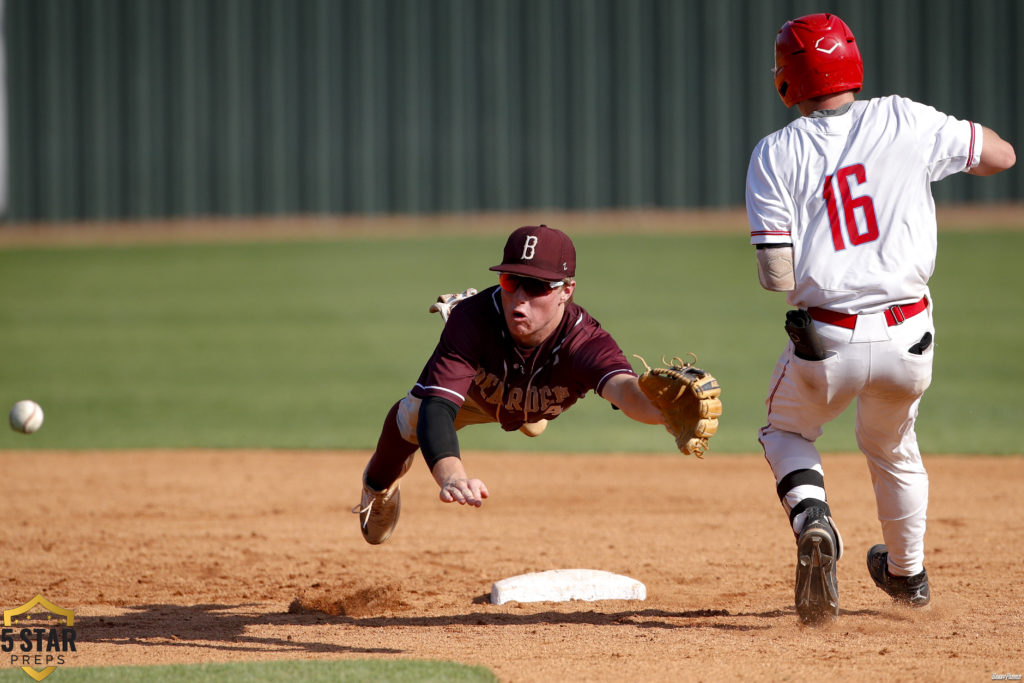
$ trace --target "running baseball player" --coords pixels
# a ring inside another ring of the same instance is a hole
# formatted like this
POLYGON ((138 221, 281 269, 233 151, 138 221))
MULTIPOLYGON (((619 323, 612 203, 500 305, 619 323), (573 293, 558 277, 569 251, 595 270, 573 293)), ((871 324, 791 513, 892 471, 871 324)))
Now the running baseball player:
POLYGON ((766 401, 767 422, 758 435, 775 478, 777 492, 797 540, 795 603, 800 619, 809 625, 835 620, 839 610, 836 564, 844 549, 827 500, 822 460, 814 444, 824 426, 857 399, 856 438, 869 466, 884 543, 870 548, 866 559, 872 581, 897 602, 920 608, 931 600, 923 552, 929 487, 914 428, 920 400, 931 380, 935 335, 928 281, 936 264, 937 228, 930 184, 957 172, 988 176, 1015 165, 1015 149, 990 129, 899 96, 855 100, 863 81, 863 64, 852 30, 834 14, 814 14, 787 21, 777 33, 774 76, 777 90, 786 107, 798 107, 801 117, 761 140, 752 152, 746 181, 746 205, 762 288, 787 292, 788 313, 785 327, 791 340, 775 367, 766 401))
POLYGON ((361 503, 354 507, 365 541, 380 545, 390 537, 400 516, 400 479, 411 466, 419 448, 439 488, 440 501, 480 507, 489 494, 486 483, 468 474, 461 458, 457 430, 471 424, 497 423, 506 431, 520 430, 532 437, 592 390, 636 422, 665 425, 676 437, 682 451, 701 454, 709 436, 714 435, 721 410, 717 381, 708 374, 687 366, 686 374, 700 373, 703 396, 694 400, 695 412, 705 416, 692 425, 679 425, 667 408, 650 399, 616 342, 583 308, 574 303, 576 254, 572 240, 563 232, 543 225, 518 228, 507 239, 501 263, 489 269, 498 273, 499 284, 476 293, 470 289, 460 295, 443 295, 430 309, 439 312, 446 321, 440 340, 412 390, 387 413, 377 446, 363 473, 361 503))

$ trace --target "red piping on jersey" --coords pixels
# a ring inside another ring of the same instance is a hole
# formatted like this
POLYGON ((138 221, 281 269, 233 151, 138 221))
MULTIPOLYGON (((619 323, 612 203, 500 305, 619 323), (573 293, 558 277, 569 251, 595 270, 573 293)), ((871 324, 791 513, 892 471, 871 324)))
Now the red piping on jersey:
MULTIPOLYGON (((773 478, 775 475, 774 468, 770 460, 768 459, 767 452, 764 442, 765 433, 770 428, 770 423, 760 428, 758 432, 758 441, 761 447, 765 461, 773 472, 773 478)), ((776 479, 776 483, 778 483, 778 479, 776 479)))
POLYGON ((751 236, 788 236, 791 234, 791 230, 760 230, 756 231, 751 231, 751 236))
POLYGON ((974 154, 976 133, 975 128, 975 124, 969 121, 971 134, 970 138, 969 153, 966 165, 965 170, 970 170, 972 166, 973 158, 974 154))
MULTIPOLYGON (((925 296, 917 302, 900 306, 896 305, 891 306, 884 311, 886 321, 888 326, 893 326, 901 324, 906 320, 925 310, 928 305, 928 300, 925 296)), ((843 314, 823 308, 813 307, 807 309, 811 318, 818 321, 852 330, 856 328, 857 314, 843 314)))
POLYGON ((788 359, 781 372, 777 382, 770 393, 767 403, 767 410, 768 424, 771 425, 771 420, 772 404, 774 397, 782 383, 784 377, 788 368, 789 362, 788 359))

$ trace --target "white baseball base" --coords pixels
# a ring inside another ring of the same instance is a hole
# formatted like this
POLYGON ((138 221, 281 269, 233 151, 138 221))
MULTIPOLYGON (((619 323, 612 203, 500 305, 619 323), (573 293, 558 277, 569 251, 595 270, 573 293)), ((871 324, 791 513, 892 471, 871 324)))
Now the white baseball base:
POLYGON ((541 572, 530 573, 499 580, 492 585, 491 604, 500 605, 509 602, 559 602, 575 600, 589 601, 606 600, 646 600, 646 589, 644 584, 632 578, 600 570, 582 569, 557 569, 541 572))

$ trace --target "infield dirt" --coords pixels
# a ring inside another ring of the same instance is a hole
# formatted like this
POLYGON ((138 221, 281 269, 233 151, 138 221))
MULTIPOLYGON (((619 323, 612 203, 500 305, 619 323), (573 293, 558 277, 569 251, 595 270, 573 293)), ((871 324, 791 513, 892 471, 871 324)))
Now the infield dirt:
POLYGON ((421 460, 403 480, 403 515, 393 538, 382 546, 365 545, 349 508, 356 503, 366 452, 185 451, 108 452, 8 452, 0 452, 6 507, 1 535, 2 608, 15 608, 39 594, 76 613, 77 648, 68 666, 133 665, 243 660, 393 658, 450 660, 490 667, 502 681, 836 680, 975 681, 1024 674, 1022 569, 1024 457, 925 457, 932 483, 926 562, 933 588, 933 605, 924 612, 895 607, 870 581, 863 560, 869 546, 881 541, 867 469, 860 455, 826 455, 830 501, 847 546, 839 568, 842 613, 836 625, 813 629, 799 625, 792 599, 795 546, 762 456, 708 455, 703 461, 675 455, 560 455, 465 453, 469 470, 487 483, 493 496, 479 510, 442 504, 421 460), (648 600, 491 605, 487 600, 492 582, 508 576, 556 568, 590 568, 622 573, 646 583, 648 600))

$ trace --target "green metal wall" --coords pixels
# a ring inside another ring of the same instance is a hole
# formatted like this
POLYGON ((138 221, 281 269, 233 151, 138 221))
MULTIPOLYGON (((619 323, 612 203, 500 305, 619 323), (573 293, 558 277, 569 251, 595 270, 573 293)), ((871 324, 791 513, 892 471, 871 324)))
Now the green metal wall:
MULTIPOLYGON (((896 92, 991 126, 1019 147, 1024 145, 1024 53, 1017 44, 1024 31, 1024 1, 1009 0, 851 0, 830 3, 765 0, 5 0, 9 117, 10 219, 92 219, 159 216, 453 211, 558 208, 741 206, 747 159, 756 140, 791 120, 773 90, 770 75, 775 30, 788 18, 825 9, 840 13, 856 32, 866 63, 865 97, 896 92)), ((934 186, 939 201, 1022 200, 1024 175, 1015 169, 993 179, 957 177, 934 186)))

